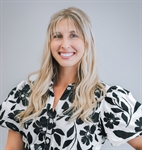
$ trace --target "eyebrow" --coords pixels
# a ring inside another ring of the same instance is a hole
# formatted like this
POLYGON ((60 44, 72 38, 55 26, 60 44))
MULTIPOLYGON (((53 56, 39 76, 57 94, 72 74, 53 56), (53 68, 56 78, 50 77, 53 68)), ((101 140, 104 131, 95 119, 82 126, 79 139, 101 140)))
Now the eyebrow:
POLYGON ((69 32, 71 33, 77 33, 77 31, 73 31, 75 30, 71 31, 69 32))
MULTIPOLYGON (((56 31, 58 32, 53 32, 53 36, 55 34, 59 34, 60 33, 61 35, 61 32, 56 31)), ((77 33, 79 32, 72 30, 74 31, 69 31, 69 33, 77 33)))

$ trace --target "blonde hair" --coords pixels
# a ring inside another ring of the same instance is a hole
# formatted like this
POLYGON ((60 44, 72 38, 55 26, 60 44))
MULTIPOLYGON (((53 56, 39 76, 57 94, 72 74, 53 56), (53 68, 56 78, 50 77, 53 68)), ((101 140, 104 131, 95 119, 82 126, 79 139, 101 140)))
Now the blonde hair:
MULTIPOLYGON (((87 117, 89 120, 90 116, 90 111, 91 113, 92 109, 96 107, 97 103, 97 101, 94 94, 95 90, 95 89, 100 88, 103 92, 103 97, 105 93, 105 91, 104 86, 99 82, 98 77, 96 52, 95 49, 94 39, 91 28, 91 24, 88 16, 81 10, 77 8, 73 7, 69 7, 69 8, 61 10, 56 13, 51 17, 49 25, 47 31, 47 38, 45 44, 42 61, 41 66, 39 70, 29 75, 29 80, 32 75, 37 74, 37 79, 33 82, 29 82, 32 91, 30 97, 29 104, 26 110, 20 113, 20 117, 22 121, 23 122, 24 122, 38 116, 41 112, 44 107, 46 102, 48 99, 48 97, 46 93, 49 87, 51 80, 54 79, 56 80, 58 76, 58 67, 57 63, 53 57, 52 58, 50 47, 50 43, 52 36, 52 34, 56 27, 59 22, 64 19, 71 21, 75 26, 75 28, 81 32, 85 43, 85 52, 80 63, 78 67, 78 77, 74 87, 74 100, 72 106, 69 108, 72 109, 73 107, 73 112, 72 119, 75 119, 79 117, 84 121, 87 117)), ((100 101, 103 98, 101 96, 100 101)))

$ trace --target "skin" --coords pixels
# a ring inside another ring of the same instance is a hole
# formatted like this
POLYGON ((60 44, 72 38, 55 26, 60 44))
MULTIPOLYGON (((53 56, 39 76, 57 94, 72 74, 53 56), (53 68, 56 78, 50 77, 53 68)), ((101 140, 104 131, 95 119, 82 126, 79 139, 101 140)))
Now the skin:
MULTIPOLYGON (((84 53, 84 42, 80 34, 79 33, 76 35, 73 24, 71 23, 67 24, 67 21, 65 20, 61 20, 63 21, 59 22, 57 30, 56 29, 57 33, 54 33, 53 37, 51 41, 51 52, 53 56, 59 64, 59 79, 57 83, 53 86, 55 96, 53 108, 53 112, 61 96, 68 85, 69 84, 75 82, 76 78, 77 68, 78 64, 82 57, 84 53), (60 53, 63 53, 63 56, 60 55, 60 53), (67 55, 69 56, 65 56, 65 52, 67 55)), ((8 136, 5 150, 24 150, 24 146, 21 135, 17 132, 10 130, 9 129, 8 136)), ((138 150, 142 150, 142 136, 139 136, 127 142, 135 149, 138 150)))
POLYGON ((69 69, 77 71, 76 68, 77 70, 78 63, 81 59, 84 53, 84 41, 81 34, 77 31, 76 30, 72 22, 70 22, 66 20, 63 20, 59 22, 56 28, 56 30, 53 34, 52 39, 50 44, 51 52, 53 56, 58 63, 60 68, 60 73, 62 73, 62 69, 69 69), (67 55, 69 56, 64 56, 67 55))
POLYGON ((10 130, 8 132, 8 136, 6 145, 5 150, 24 150, 24 143, 23 143, 21 135, 17 132, 10 130))
POLYGON ((138 136, 140 137, 137 137, 127 142, 129 143, 129 144, 137 150, 142 150, 142 136, 138 136))
POLYGON ((59 66, 59 79, 53 88, 54 90, 55 97, 54 101, 53 110, 54 110, 61 96, 68 85, 69 84, 75 82, 76 78, 77 71, 78 65, 84 53, 84 47, 85 49, 84 41, 81 34, 77 32, 76 31, 74 26, 70 21, 70 24, 67 20, 63 20, 59 22, 56 29, 56 32, 53 33, 53 36, 50 44, 51 50, 51 52, 56 61, 58 62, 59 66))

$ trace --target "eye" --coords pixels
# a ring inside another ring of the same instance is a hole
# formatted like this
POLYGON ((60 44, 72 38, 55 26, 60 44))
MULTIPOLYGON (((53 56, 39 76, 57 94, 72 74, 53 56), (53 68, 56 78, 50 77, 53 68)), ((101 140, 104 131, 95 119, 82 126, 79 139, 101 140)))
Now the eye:
POLYGON ((71 34, 71 38, 75 38, 78 37, 76 34, 71 34))
POLYGON ((52 36, 54 37, 52 38, 62 38, 62 35, 58 34, 56 34, 52 36))

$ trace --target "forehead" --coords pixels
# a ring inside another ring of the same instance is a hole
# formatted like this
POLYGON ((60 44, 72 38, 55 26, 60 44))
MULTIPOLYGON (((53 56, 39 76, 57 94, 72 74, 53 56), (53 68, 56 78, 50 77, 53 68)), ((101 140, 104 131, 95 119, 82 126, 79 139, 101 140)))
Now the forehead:
POLYGON ((73 21, 75 20, 67 19, 64 19, 60 20, 55 24, 53 28, 53 32, 67 31, 71 31, 80 32, 79 27, 77 23, 78 22, 73 21))

